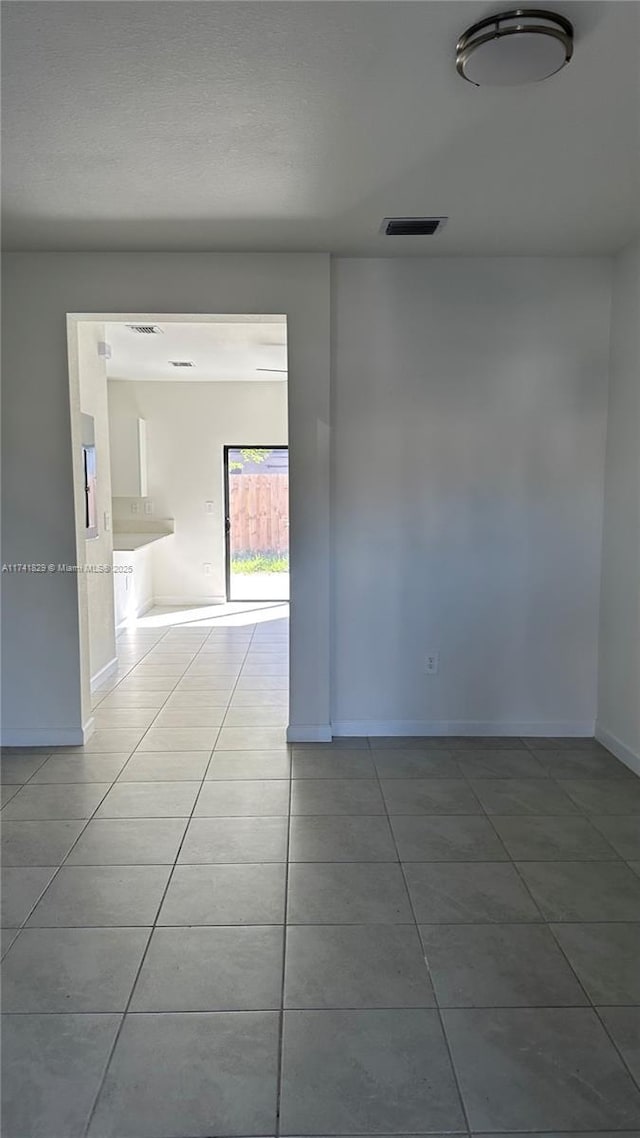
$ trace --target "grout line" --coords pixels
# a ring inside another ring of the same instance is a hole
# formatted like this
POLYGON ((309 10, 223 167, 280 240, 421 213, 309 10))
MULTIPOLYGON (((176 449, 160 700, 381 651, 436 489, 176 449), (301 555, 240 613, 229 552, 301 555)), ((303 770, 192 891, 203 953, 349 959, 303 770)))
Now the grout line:
POLYGON ((391 834, 405 890, 413 919, 413 923, 424 961, 425 969, 433 995, 434 1009, 437 1014, 443 1041, 445 1045, 462 1115, 466 1125, 466 1133, 471 1137, 471 1125, 459 1078, 438 1000, 422 938, 411 894, 396 839, 383 790, 382 784, 369 740, 369 753, 370 753, 380 795, 384 804, 386 820, 391 834))
MULTIPOLYGON (((623 921, 617 922, 613 921, 589 922, 583 920, 569 921, 553 921, 547 918, 542 909, 538 904, 521 872, 518 864, 510 854, 495 826, 491 825, 504 847, 511 863, 520 881, 536 908, 541 913, 542 923, 537 926, 546 928, 574 978, 579 990, 583 993, 587 1005, 563 1005, 564 1007, 579 1006, 592 1010, 606 1035, 630 1076, 635 1085, 640 1086, 640 1082, 635 1078, 631 1065, 626 1059, 623 1053, 616 1043, 602 1018, 589 993, 553 928, 553 924, 572 924, 581 925, 587 923, 610 924, 625 924, 630 922, 623 921)), ((593 862, 586 862, 582 859, 555 859, 555 861, 568 862, 572 864, 593 864, 593 862)), ((590 817, 579 807, 580 814, 571 816, 584 818, 588 822, 590 817)), ((491 817, 486 811, 481 801, 479 800, 483 810, 490 823, 492 823, 491 817)), ((603 864, 616 864, 616 860, 612 859, 603 864)), ((551 776, 554 785, 558 786, 559 781, 551 776)), ((554 861, 544 863, 552 865, 554 861)), ((463 771, 463 777, 467 778, 463 771)), ((622 862, 620 857, 617 861, 622 862)), ((532 1005, 522 1005, 523 1007, 532 1005)))
MULTIPOLYGON (((146 945, 134 977, 131 989, 103 1071, 102 1077, 96 1092, 84 1132, 85 1138, 88 1133, 104 1087, 112 1060, 126 1020, 137 984, 148 954, 149 948, 154 934, 157 928, 157 923, 177 866, 178 862, 191 822, 194 818, 196 807, 206 781, 206 777, 214 755, 215 747, 215 741, 213 746, 188 818, 182 838, 179 843, 173 863, 170 868, 166 883, 156 910, 156 914, 150 930, 146 945)), ((216 743, 219 736, 221 728, 217 728, 216 743)))
POLYGON ((276 1077, 275 1128, 275 1138, 280 1138, 281 1128, 281 1108, 283 1087, 284 1065, 284 1030, 286 963, 288 935, 289 893, 291 835, 293 774, 293 758, 291 750, 288 746, 289 769, 288 818, 286 835, 283 930, 281 987, 280 998, 280 1009, 278 1031, 278 1047, 276 1077))

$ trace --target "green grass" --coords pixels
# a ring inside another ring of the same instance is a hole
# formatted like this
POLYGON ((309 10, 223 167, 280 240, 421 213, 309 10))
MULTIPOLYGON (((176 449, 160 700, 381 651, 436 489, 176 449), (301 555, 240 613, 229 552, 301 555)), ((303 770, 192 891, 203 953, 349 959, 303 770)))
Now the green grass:
POLYGON ((232 573, 247 574, 270 573, 289 573, 289 560, 287 554, 273 553, 265 553, 256 553, 238 554, 232 558, 231 567, 232 573))

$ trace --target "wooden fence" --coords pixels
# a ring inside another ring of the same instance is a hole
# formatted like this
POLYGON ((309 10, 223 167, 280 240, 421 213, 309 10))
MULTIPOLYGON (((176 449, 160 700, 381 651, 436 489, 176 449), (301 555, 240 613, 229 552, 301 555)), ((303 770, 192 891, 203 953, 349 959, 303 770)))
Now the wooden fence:
POLYGON ((229 503, 231 527, 231 553, 272 551, 287 554, 289 547, 289 532, 288 475, 276 473, 268 474, 249 474, 233 473, 229 479, 229 503))

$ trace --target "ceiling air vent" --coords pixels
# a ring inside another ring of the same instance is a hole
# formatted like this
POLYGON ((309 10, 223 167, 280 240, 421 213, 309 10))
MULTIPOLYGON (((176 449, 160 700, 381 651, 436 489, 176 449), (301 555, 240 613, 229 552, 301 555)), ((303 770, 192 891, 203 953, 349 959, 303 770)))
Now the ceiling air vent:
POLYGON ((172 360, 168 362, 174 367, 179 368, 193 368, 195 365, 193 361, 177 360, 172 360))
POLYGON ((448 218, 442 217, 398 217, 384 219, 381 228, 381 233, 388 236, 432 236, 443 227, 448 218))
POLYGON ((135 333, 145 335, 151 335, 162 334, 162 329, 155 325, 128 325, 129 330, 135 333))

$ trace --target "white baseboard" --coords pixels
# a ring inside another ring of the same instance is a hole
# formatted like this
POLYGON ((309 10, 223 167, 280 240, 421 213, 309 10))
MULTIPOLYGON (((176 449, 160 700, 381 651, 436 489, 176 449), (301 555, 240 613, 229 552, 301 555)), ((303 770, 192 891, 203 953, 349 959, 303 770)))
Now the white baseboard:
POLYGON ((71 729, 51 728, 47 729, 39 728, 3 728, 1 738, 1 744, 6 747, 31 748, 52 748, 84 745, 93 730, 94 720, 90 719, 84 728, 71 729))
POLYGON ((341 721, 332 723, 332 735, 337 736, 489 736, 572 737, 581 738, 594 736, 594 721, 505 722, 501 721, 374 721, 364 720, 360 721, 341 721))
POLYGON ((93 715, 84 723, 82 731, 83 738, 82 740, 83 744, 87 742, 93 734, 95 729, 95 720, 93 715))
POLYGON ((331 742, 332 738, 332 732, 330 724, 324 725, 298 725, 288 726, 286 735, 288 743, 316 742, 320 743, 331 742))
POLYGON ((91 677, 90 684, 91 693, 94 693, 102 684, 106 680, 118 669, 118 661, 116 656, 111 660, 93 676, 91 677))
MULTIPOLYGON (((152 598, 139 607, 134 618, 132 619, 136 620, 147 613, 151 609, 153 608, 156 603, 155 599, 152 598)), ((129 627, 130 622, 130 618, 125 618, 116 625, 116 634, 129 627)))
POLYGON ((600 742, 631 770, 640 777, 640 754, 635 751, 597 721, 595 728, 595 738, 600 742))
POLYGON ((201 597, 194 597, 179 595, 159 595, 154 598, 153 604, 157 606, 176 606, 189 605, 195 607, 207 607, 213 605, 227 604, 226 596, 222 595, 217 595, 201 597))

